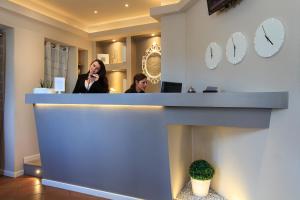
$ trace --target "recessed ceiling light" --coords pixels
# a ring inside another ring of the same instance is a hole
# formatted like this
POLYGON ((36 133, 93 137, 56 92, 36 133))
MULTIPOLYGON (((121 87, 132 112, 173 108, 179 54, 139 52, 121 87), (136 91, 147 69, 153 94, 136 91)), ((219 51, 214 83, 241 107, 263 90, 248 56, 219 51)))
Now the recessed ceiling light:
POLYGON ((115 38, 114 40, 113 38, 112 42, 116 42, 115 38))
POLYGON ((98 10, 94 10, 94 14, 98 14, 98 10))
POLYGON ((155 33, 152 33, 151 36, 155 36, 155 33))
POLYGON ((129 4, 127 3, 123 6, 128 7, 129 7, 129 4))

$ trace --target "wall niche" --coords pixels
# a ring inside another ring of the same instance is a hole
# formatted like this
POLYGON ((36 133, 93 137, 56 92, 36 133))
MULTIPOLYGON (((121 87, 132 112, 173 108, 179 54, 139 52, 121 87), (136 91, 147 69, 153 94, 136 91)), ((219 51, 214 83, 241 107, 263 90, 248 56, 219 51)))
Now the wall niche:
MULTIPOLYGON (((132 79, 136 73, 142 73, 142 59, 145 54, 145 51, 149 48, 155 43, 161 46, 160 39, 160 33, 156 34, 149 34, 134 36, 130 36, 107 40, 101 41, 96 41, 96 48, 95 57, 102 59, 105 63, 111 93, 121 93, 128 89, 132 83, 132 79)), ((146 91, 147 93, 158 92, 160 91, 160 82, 154 84, 149 81, 149 83, 146 91)), ((160 71, 160 65, 159 68, 160 71)))

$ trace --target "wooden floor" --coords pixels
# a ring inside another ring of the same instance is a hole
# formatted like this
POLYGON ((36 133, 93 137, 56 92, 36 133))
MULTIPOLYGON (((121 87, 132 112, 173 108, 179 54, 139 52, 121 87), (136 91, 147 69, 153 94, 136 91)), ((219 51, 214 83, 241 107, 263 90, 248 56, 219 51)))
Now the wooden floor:
POLYGON ((103 198, 99 198, 83 194, 55 188, 41 185, 41 180, 38 178, 24 176, 16 178, 16 179, 3 176, 0 175, 0 200, 107 200, 103 198))

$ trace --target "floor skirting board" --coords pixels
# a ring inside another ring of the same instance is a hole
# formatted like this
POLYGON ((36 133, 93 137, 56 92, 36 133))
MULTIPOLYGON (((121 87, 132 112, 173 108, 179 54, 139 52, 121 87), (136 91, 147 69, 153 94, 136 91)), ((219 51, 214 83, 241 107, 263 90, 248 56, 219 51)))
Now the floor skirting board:
POLYGON ((99 190, 89 188, 76 185, 55 181, 46 179, 42 179, 42 184, 44 185, 58 188, 72 191, 86 194, 99 197, 116 200, 142 200, 137 198, 113 193, 99 190))
POLYGON ((14 171, 4 170, 0 170, 0 172, 2 175, 15 178, 23 175, 24 174, 24 170, 14 171))

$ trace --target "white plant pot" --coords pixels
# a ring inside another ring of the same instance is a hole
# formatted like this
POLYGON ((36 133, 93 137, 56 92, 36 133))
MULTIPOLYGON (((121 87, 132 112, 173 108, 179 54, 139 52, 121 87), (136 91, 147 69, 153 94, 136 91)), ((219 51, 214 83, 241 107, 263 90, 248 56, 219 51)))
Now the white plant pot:
POLYGON ((192 188, 193 194, 197 196, 203 197, 208 195, 210 184, 211 180, 199 180, 191 178, 192 188))
POLYGON ((39 94, 37 93, 42 94, 51 94, 55 93, 55 90, 52 88, 34 88, 33 91, 33 93, 39 94))

